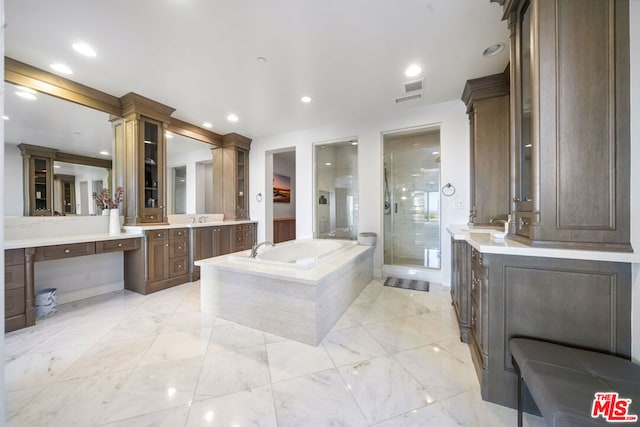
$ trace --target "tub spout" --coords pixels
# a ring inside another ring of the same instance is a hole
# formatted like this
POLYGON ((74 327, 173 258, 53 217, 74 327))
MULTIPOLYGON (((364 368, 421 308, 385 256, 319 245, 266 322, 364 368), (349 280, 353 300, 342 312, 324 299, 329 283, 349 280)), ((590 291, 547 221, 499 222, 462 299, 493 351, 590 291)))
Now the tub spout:
POLYGON ((251 250, 250 256, 251 258, 255 258, 257 254, 257 251, 259 247, 266 244, 270 244, 273 248, 275 245, 273 242, 265 241, 266 242, 262 242, 255 245, 253 247, 251 250))

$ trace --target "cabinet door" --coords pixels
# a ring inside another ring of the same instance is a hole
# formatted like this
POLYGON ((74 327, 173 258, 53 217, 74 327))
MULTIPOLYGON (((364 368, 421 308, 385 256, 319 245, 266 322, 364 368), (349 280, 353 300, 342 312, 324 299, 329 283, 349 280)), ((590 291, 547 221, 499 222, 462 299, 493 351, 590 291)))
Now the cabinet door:
POLYGON ((148 272, 148 282, 154 282, 163 280, 169 278, 169 241, 165 239, 160 239, 156 240, 148 240, 147 264, 148 272))
POLYGON ((247 200, 248 188, 248 153, 242 149, 236 149, 236 166, 235 170, 236 178, 236 218, 241 219, 248 219, 248 204, 247 200))
POLYGON ((162 123, 149 119, 143 118, 140 124, 141 139, 142 143, 140 148, 141 152, 142 172, 142 181, 141 186, 143 190, 140 195, 140 218, 142 222, 164 222, 164 178, 165 160, 164 155, 165 151, 163 127, 162 123))
POLYGON ((202 228, 197 228, 195 234, 196 241, 195 242, 195 250, 194 259, 199 260, 214 257, 214 233, 215 227, 204 227, 202 228))
POLYGON ((29 160, 30 168, 29 166, 30 204, 30 210, 29 215, 35 215, 39 216, 52 215, 52 163, 50 158, 40 157, 33 157, 29 160))
POLYGON ((227 254, 231 252, 231 226, 222 226, 218 227, 215 227, 213 238, 214 240, 214 252, 213 256, 218 256, 227 254))

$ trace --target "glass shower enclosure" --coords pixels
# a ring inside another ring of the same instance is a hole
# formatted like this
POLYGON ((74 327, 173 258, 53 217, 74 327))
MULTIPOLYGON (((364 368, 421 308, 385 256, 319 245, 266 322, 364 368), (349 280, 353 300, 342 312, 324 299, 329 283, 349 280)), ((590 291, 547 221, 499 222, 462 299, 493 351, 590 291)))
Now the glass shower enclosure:
POLYGON ((401 134, 385 135, 383 153, 384 158, 383 185, 384 220, 384 265, 422 267, 436 269, 440 267, 440 130, 401 134))

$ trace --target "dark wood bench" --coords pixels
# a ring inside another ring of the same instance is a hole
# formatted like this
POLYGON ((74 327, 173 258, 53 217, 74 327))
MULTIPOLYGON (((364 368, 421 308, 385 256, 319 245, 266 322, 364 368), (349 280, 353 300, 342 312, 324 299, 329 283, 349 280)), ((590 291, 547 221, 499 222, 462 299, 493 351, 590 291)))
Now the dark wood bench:
POLYGON ((640 366, 626 359, 606 354, 525 338, 513 338, 510 342, 510 350, 518 376, 518 426, 522 427, 523 395, 523 386, 527 388, 547 423, 553 427, 570 426, 613 425, 605 419, 607 414, 620 417, 624 411, 628 416, 637 415, 636 423, 617 422, 618 425, 640 425, 640 366), (615 403, 605 397, 596 405, 598 417, 592 418, 596 394, 608 392, 618 393, 618 411, 612 411, 615 403), (631 399, 631 402, 619 402, 623 399, 631 399))

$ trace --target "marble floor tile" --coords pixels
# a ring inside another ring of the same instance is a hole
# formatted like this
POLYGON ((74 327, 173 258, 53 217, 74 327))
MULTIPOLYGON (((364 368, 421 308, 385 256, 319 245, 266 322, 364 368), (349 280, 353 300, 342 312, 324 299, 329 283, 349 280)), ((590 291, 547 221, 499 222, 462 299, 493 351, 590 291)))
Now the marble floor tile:
POLYGON ((58 377, 87 351, 87 347, 77 347, 75 348, 49 351, 40 353, 34 352, 29 352, 15 358, 9 359, 5 364, 5 390, 11 391, 30 387, 38 385, 42 386, 51 383, 58 377))
POLYGON ((399 296, 395 298, 381 299, 379 302, 383 307, 400 317, 416 316, 429 313, 429 309, 422 304, 417 302, 406 296, 399 296))
POLYGON ((191 407, 186 427, 207 426, 239 426, 274 427, 278 425, 275 412, 272 394, 270 386, 264 386, 194 403, 191 407))
POLYGON ((185 359, 202 356, 206 353, 212 328, 205 328, 187 332, 175 332, 163 333, 157 336, 140 361, 139 365, 142 366, 169 361, 185 359))
POLYGON ((177 312, 170 318, 161 333, 176 332, 186 332, 206 328, 212 328, 216 323, 216 317, 208 313, 199 312, 199 309, 195 311, 189 311, 177 312))
POLYGON ((398 316, 385 308, 377 302, 373 301, 368 303, 354 304, 349 307, 346 312, 349 316, 360 324, 363 325, 382 322, 399 318, 398 316))
POLYGON ((364 327, 371 336, 383 346, 388 353, 394 353, 405 350, 424 346, 432 342, 432 340, 419 332, 408 324, 404 319, 396 319, 396 320, 366 325, 364 327))
MULTIPOLYGON (((517 411, 482 401, 468 345, 459 341, 459 331, 448 288, 432 283, 429 293, 383 287, 382 279, 373 279, 318 346, 309 346, 200 312, 199 281, 144 296, 124 290, 59 306, 58 314, 39 320, 34 327, 5 334, 5 394, 8 425, 169 426, 219 425, 223 426, 248 425, 267 426, 332 425, 341 426, 377 425, 392 427, 467 425, 474 426, 514 426, 517 411)), ((525 414, 526 427, 543 427, 543 419, 525 414)))
POLYGON ((46 399, 35 399, 29 404, 24 407, 8 422, 8 426, 48 425, 55 426, 88 426, 93 424, 127 378, 128 372, 121 372, 113 374, 108 374, 92 377, 59 382, 47 386, 42 392, 46 399))
POLYGON ((134 338, 107 343, 105 344, 99 343, 92 347, 63 372, 60 379, 69 379, 93 376, 101 374, 130 370, 137 366, 145 353, 157 337, 152 336, 134 338))
POLYGON ((282 342, 267 344, 267 351, 272 383, 328 369, 333 368, 334 364, 323 346, 313 346, 292 341, 284 341, 282 342))
POLYGON ((360 327, 355 327, 331 332, 325 336, 322 343, 336 366, 342 366, 386 355, 387 353, 383 347, 374 339, 370 336, 364 328, 360 327))
POLYGON ((190 407, 189 403, 180 406, 154 412, 106 424, 100 424, 100 426, 109 427, 152 427, 165 426, 169 427, 178 426, 184 426, 186 423, 188 418, 190 407))
POLYGON ((270 375, 265 345, 209 354, 205 357, 195 395, 195 400, 199 401, 236 392, 243 391, 270 384, 270 375))
POLYGON ((427 404, 426 399, 426 390, 398 363, 390 357, 383 357, 338 368, 339 373, 370 424, 376 423, 421 407, 427 404))
POLYGON ((428 393, 429 401, 438 401, 480 386, 473 366, 457 359, 447 352, 436 346, 426 346, 420 348, 397 353, 392 356, 424 386, 428 393))
POLYGON ((202 365, 203 357, 198 358, 159 363, 134 369, 109 404, 98 421, 104 424, 154 412, 191 403, 202 365))
POLYGON ((355 427, 368 425, 367 421, 359 407, 350 394, 338 372, 332 369, 293 379, 274 384, 273 393, 279 426, 304 427, 344 426, 355 427))
POLYGON ((220 319, 218 319, 212 331, 208 348, 207 353, 212 353, 240 349, 265 344, 264 334, 262 332, 245 326, 230 322, 219 322, 220 319))

